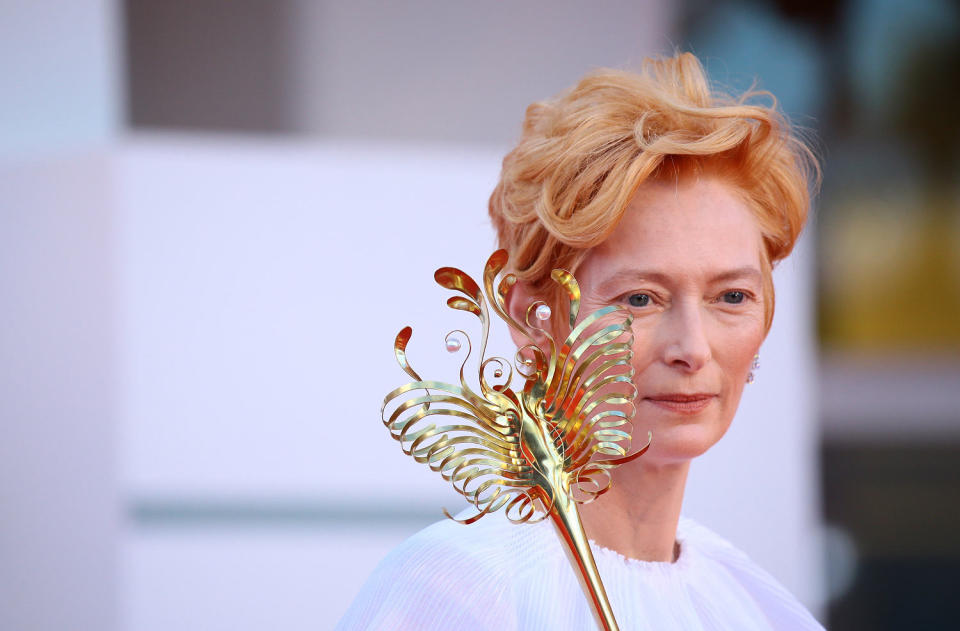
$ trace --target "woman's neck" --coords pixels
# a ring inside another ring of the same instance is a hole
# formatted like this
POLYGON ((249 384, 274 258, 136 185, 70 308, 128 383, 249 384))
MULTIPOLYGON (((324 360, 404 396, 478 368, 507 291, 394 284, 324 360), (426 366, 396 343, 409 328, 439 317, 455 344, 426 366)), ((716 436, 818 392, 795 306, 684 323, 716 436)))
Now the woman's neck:
POLYGON ((614 477, 611 489, 597 500, 580 507, 580 514, 587 536, 600 545, 613 550, 629 558, 657 562, 676 562, 679 552, 675 538, 690 461, 654 466, 636 461, 612 472, 614 477))

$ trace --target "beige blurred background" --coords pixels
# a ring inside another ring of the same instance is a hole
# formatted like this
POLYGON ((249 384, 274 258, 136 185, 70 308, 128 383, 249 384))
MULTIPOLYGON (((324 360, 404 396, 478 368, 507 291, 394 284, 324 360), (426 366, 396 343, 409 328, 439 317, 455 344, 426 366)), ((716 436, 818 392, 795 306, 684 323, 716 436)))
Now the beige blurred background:
MULTIPOLYGON (((376 422, 377 400, 401 380, 388 352, 393 330, 408 321, 422 325, 424 350, 459 322, 444 315, 428 280, 434 266, 453 263, 475 272, 492 245, 484 203, 528 103, 560 91, 595 66, 635 67, 645 55, 692 49, 719 83, 743 90, 755 81, 776 94, 789 116, 815 138, 826 169, 823 190, 797 256, 778 271, 778 316, 759 374, 729 435, 694 467, 684 509, 742 546, 793 591, 831 630, 952 628, 960 610, 950 588, 960 572, 960 216, 960 9, 950 0, 680 1, 457 3, 439 1, 257 0, 0 0, 0 527, 0 629, 313 629, 330 627, 382 554, 457 502, 401 457, 376 422)), ((450 370, 425 350, 420 364, 450 370)))

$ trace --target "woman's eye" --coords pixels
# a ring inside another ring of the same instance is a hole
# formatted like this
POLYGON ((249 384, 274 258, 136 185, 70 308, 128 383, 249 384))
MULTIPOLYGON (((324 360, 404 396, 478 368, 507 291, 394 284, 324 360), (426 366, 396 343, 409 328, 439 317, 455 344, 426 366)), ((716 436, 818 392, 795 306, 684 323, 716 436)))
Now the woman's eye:
POLYGON ((628 297, 628 301, 631 306, 636 307, 644 307, 649 305, 650 300, 650 296, 647 294, 637 293, 639 294, 633 294, 628 297))
POLYGON ((723 294, 723 301, 729 304, 739 304, 743 302, 745 298, 744 292, 740 291, 730 291, 723 294))

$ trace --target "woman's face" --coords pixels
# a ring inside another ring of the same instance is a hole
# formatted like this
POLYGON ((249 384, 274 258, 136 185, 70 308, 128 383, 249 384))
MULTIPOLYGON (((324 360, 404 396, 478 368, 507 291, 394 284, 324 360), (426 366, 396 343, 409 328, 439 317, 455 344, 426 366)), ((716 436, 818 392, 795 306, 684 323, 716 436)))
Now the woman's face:
POLYGON ((606 241, 594 248, 575 273, 582 290, 582 314, 612 304, 623 305, 633 313, 635 383, 637 388, 636 414, 633 420, 635 441, 642 441, 647 430, 653 433, 652 447, 641 460, 650 465, 680 462, 700 455, 720 439, 730 426, 755 354, 765 335, 760 252, 762 243, 760 230, 750 210, 729 185, 714 179, 647 183, 638 190, 618 227, 606 241))

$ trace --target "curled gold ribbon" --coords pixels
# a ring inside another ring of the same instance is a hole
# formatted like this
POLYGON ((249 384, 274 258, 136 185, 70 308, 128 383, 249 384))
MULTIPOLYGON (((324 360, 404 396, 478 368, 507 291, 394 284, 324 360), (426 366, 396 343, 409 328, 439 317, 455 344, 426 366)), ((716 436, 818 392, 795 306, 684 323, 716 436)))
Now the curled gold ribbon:
POLYGON ((610 631, 618 628, 578 514, 577 505, 594 500, 611 488, 611 470, 644 454, 650 445, 652 434, 643 447, 630 453, 635 392, 632 364, 632 314, 621 306, 607 306, 579 319, 580 289, 571 272, 555 269, 550 276, 565 292, 570 333, 559 342, 547 322, 553 315, 546 304, 537 300, 527 310, 523 323, 511 317, 506 307, 517 276, 502 273, 508 261, 506 250, 499 250, 490 257, 483 272, 483 289, 462 270, 446 267, 436 270, 435 279, 442 286, 457 293, 446 301, 449 307, 473 314, 481 321, 481 343, 476 360, 478 389, 468 384, 467 365, 474 351, 468 335, 461 330, 447 334, 448 350, 462 353, 458 384, 423 380, 409 363, 406 352, 413 330, 407 326, 397 334, 393 347, 398 364, 415 380, 386 394, 381 411, 382 421, 407 455, 437 472, 471 503, 477 512, 459 521, 444 510, 446 516, 466 525, 501 509, 514 524, 551 519, 592 608, 598 627, 610 631), (528 341, 517 352, 514 361, 486 354, 492 311, 528 341), (519 391, 510 388, 516 374, 523 384, 519 391))

